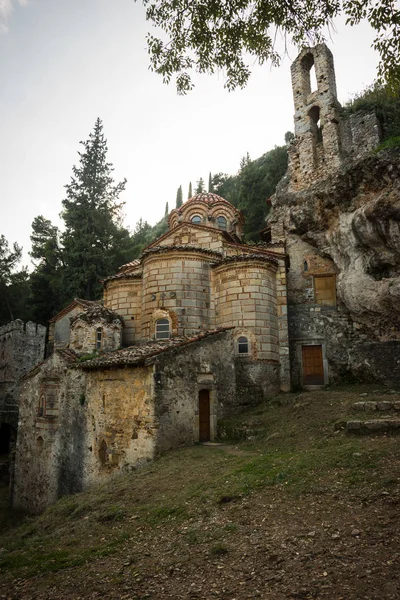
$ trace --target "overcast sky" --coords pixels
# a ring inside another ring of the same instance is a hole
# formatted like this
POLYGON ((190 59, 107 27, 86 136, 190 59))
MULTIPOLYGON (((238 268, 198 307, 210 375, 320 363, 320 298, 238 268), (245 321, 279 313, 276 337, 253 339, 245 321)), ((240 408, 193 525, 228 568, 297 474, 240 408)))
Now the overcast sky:
MULTIPOLYGON (((205 75, 195 77, 196 88, 186 96, 178 96, 173 85, 165 86, 159 76, 149 71, 145 35, 148 28, 141 4, 126 0, 0 0, 0 166, 1 232, 11 243, 16 241, 24 247, 24 264, 29 262, 31 224, 35 216, 41 214, 58 225, 65 184, 69 182, 73 165, 78 162, 79 141, 87 138, 98 116, 102 119, 109 149, 108 159, 114 164, 116 179, 127 178, 128 182, 122 198, 125 202, 126 225, 133 229, 140 217, 153 224, 163 216, 166 202, 174 208, 178 185, 182 184, 185 200, 190 180, 194 184, 202 176, 207 183, 209 172, 237 173, 241 157, 248 153, 254 159, 283 142, 285 132, 293 129, 293 107, 290 77, 290 63, 298 54, 293 50, 279 68, 253 66, 253 74, 246 89, 228 93, 223 87, 223 73, 213 77, 205 75)), ((371 48, 372 34, 366 25, 350 29, 338 23, 337 32, 328 43, 334 55, 339 99, 342 103, 374 80, 377 58, 371 48)))

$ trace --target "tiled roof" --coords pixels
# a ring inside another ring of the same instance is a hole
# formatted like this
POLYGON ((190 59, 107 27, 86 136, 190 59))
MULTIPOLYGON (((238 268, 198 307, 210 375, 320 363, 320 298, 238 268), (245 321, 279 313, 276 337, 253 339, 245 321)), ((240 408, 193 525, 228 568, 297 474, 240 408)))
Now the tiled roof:
POLYGON ((77 298, 75 298, 73 302, 72 302, 67 306, 55 315, 50 321, 51 322, 57 321, 58 319, 67 314, 74 308, 78 306, 84 309, 100 304, 99 302, 93 301, 77 298))
POLYGON ((113 351, 102 356, 83 362, 79 366, 83 369, 97 369, 139 364, 144 362, 148 358, 175 348, 181 347, 204 339, 232 329, 232 327, 226 327, 200 333, 196 336, 186 337, 174 337, 167 340, 156 340, 143 343, 120 350, 113 351))
POLYGON ((109 323, 114 323, 118 320, 122 325, 123 321, 121 316, 115 312, 99 304, 94 304, 89 307, 84 309, 84 311, 77 314, 70 318, 71 324, 78 320, 82 320, 88 322, 96 322, 100 320, 103 320, 109 323))
POLYGON ((142 271, 130 273, 131 272, 122 271, 108 277, 100 281, 103 284, 109 281, 121 279, 138 279, 142 278, 142 271))
POLYGON ((228 256, 218 262, 213 264, 211 268, 215 268, 224 264, 239 262, 244 262, 250 260, 261 260, 267 262, 273 263, 274 264, 278 264, 278 259, 275 257, 270 255, 257 253, 250 253, 248 254, 244 254, 238 255, 228 256))
POLYGON ((179 210, 181 211, 183 207, 187 207, 189 203, 194 202, 202 202, 206 203, 210 205, 220 202, 227 204, 229 207, 234 208, 232 204, 220 196, 214 193, 208 192, 203 192, 195 195, 186 201, 179 210))
POLYGON ((219 252, 207 248, 203 248, 199 246, 190 245, 179 245, 161 246, 157 246, 149 247, 143 251, 142 256, 144 257, 152 253, 160 253, 178 250, 179 251, 194 251, 221 258, 222 254, 219 252))
POLYGON ((130 270, 130 269, 138 267, 140 264, 140 260, 138 259, 134 259, 134 260, 127 263, 123 265, 119 268, 119 271, 126 270, 130 270))

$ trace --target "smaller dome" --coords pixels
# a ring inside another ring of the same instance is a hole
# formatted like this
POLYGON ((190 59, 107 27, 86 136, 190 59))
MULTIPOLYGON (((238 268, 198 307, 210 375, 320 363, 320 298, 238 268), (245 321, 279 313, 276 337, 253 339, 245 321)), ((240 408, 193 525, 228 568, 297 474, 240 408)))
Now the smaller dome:
POLYGON ((242 214, 229 202, 217 194, 209 192, 201 192, 188 199, 181 207, 173 209, 169 214, 168 223, 170 229, 172 229, 181 223, 185 222, 198 226, 216 228, 235 235, 240 238, 244 221, 242 214))
POLYGON ((180 208, 181 211, 185 207, 187 207, 189 203, 195 202, 199 202, 206 203, 211 206, 217 203, 221 202, 228 205, 230 208, 234 206, 229 202, 220 196, 214 193, 208 192, 202 192, 195 195, 189 199, 180 208))

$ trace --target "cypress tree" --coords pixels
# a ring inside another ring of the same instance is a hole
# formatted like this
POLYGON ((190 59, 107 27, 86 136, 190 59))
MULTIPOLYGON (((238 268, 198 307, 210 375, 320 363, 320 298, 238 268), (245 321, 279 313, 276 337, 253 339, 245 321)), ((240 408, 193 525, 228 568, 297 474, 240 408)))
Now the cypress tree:
POLYGON ((88 140, 81 142, 84 149, 79 155, 79 166, 74 166, 71 181, 66 187, 66 197, 62 202, 64 209, 62 216, 65 222, 65 231, 62 236, 63 252, 65 267, 64 284, 70 298, 81 296, 87 299, 94 299, 100 295, 101 287, 98 281, 112 273, 118 265, 114 264, 119 254, 119 248, 126 242, 125 238, 129 236, 128 232, 120 227, 120 211, 122 204, 118 203, 120 194, 125 188, 126 180, 116 184, 112 176, 113 166, 107 160, 107 143, 103 133, 102 121, 98 118, 88 140))
POLYGON ((197 181, 196 194, 203 193, 205 190, 205 186, 203 178, 199 177, 201 178, 197 181))
POLYGON ((209 174, 208 191, 210 193, 212 193, 214 191, 213 188, 213 184, 211 172, 209 174))
POLYGON ((192 184, 190 181, 189 185, 188 198, 189 199, 193 196, 192 189, 192 184))
POLYGON ((176 208, 180 208, 181 207, 183 203, 183 199, 182 186, 180 185, 177 191, 176 202, 176 208))

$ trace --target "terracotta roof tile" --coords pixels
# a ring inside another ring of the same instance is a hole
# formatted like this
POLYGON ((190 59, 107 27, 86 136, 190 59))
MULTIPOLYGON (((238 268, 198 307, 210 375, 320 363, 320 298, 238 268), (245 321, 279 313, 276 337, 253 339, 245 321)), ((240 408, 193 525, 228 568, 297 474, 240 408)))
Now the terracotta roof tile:
POLYGON ((120 350, 111 352, 97 358, 82 362, 79 366, 83 369, 97 369, 141 364, 147 359, 151 357, 175 348, 184 346, 204 339, 211 336, 233 329, 233 327, 226 327, 200 333, 198 335, 186 337, 176 337, 165 340, 155 340, 146 342, 120 350))

